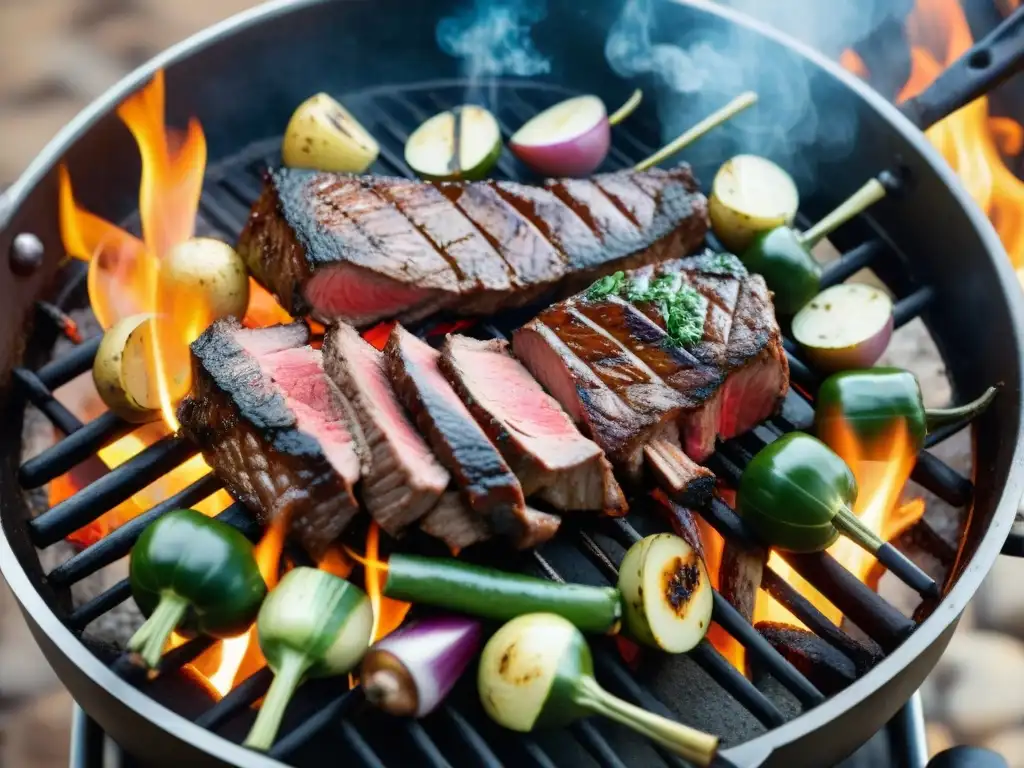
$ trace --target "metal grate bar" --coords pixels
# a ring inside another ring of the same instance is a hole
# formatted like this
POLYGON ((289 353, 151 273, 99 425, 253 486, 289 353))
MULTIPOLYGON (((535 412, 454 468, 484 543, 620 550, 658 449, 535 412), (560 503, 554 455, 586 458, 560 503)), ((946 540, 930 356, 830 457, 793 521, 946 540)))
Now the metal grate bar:
MULTIPOLYGON (((376 754, 354 726, 347 720, 342 720, 340 725, 341 731, 352 750, 354 755, 368 768, 386 768, 376 754)), ((271 751, 271 757, 280 757, 271 751)))
POLYGON ((871 663, 876 660, 876 655, 865 645, 855 640, 830 620, 812 603, 767 565, 762 572, 762 588, 781 605, 788 610, 809 629, 857 663, 871 663))
POLYGON ((76 346, 67 353, 41 367, 35 374, 46 388, 54 390, 74 378, 90 370, 102 339, 102 334, 90 338, 76 346))
POLYGON ((122 580, 107 590, 79 606, 70 613, 67 619, 67 624, 73 631, 82 629, 104 614, 131 597, 131 588, 128 578, 122 580))
POLYGON ((577 739, 603 768, 627 768, 611 746, 590 721, 582 720, 571 725, 569 729, 577 739))
POLYGON ((196 453, 196 447, 182 437, 167 436, 101 477, 74 495, 64 500, 29 522, 29 533, 36 547, 44 548, 51 545, 99 517, 181 464, 196 453))
POLYGON ((527 735, 519 736, 519 743, 528 757, 531 759, 538 768, 558 768, 542 749, 533 737, 527 735))
POLYGON ((181 491, 127 522, 95 543, 70 558, 48 573, 48 581, 57 585, 75 583, 105 566, 127 555, 138 538, 150 524, 167 513, 176 509, 190 507, 222 488, 222 483, 212 474, 208 474, 181 491))
POLYGON ((743 704, 757 720, 767 727, 772 728, 783 724, 787 721, 778 709, 746 676, 741 674, 708 640, 703 640, 698 646, 689 652, 690 658, 697 662, 708 675, 732 696, 743 704))
POLYGON ((57 400, 37 375, 23 368, 16 368, 12 373, 22 393, 59 429, 67 435, 71 434, 82 428, 82 424, 76 416, 57 400))
POLYGON ((896 302, 893 309, 894 324, 897 329, 901 327, 917 317, 926 309, 935 298, 936 294, 934 288, 927 286, 917 290, 908 296, 896 302))
POLYGON ((214 730, 238 713, 248 708, 267 692, 274 675, 268 667, 263 667, 240 683, 231 690, 215 704, 194 720, 196 724, 208 729, 214 730))
MULTIPOLYGON (((781 556, 802 576, 812 584, 846 616, 886 651, 892 650, 915 628, 914 622, 904 616, 842 566, 826 552, 797 556, 781 552, 781 556)), ((700 515, 722 535, 745 546, 759 546, 758 542, 747 530, 740 517, 725 502, 715 499, 700 515)))
POLYGON ((92 421, 69 433, 65 432, 68 436, 23 464, 18 475, 21 486, 26 489, 38 488, 63 474, 90 457, 101 449, 134 430, 138 426, 127 422, 108 410, 92 421))
POLYGON ((450 706, 443 706, 442 713, 463 742, 471 749, 478 759, 478 764, 484 768, 502 768, 502 763, 484 739, 457 710, 450 706))
POLYGON ((941 443, 957 434, 970 426, 972 420, 966 419, 940 427, 927 433, 924 444, 925 448, 930 448, 941 443))
POLYGON ((826 288, 845 281, 861 269, 868 267, 885 252, 887 246, 880 240, 871 240, 858 246, 846 253, 839 259, 825 266, 822 272, 821 287, 826 288))
POLYGON ((973 497, 973 483, 967 478, 961 475, 928 451, 922 451, 918 456, 917 461, 911 473, 912 480, 954 506, 961 507, 968 505, 973 497))
POLYGON ((764 665, 768 672, 794 694, 805 707, 811 707, 824 701, 825 697, 790 663, 776 651, 766 639, 726 600, 716 591, 714 595, 714 618, 717 623, 744 646, 747 650, 758 657, 758 662, 764 665))
POLYGON ((415 745, 424 758, 433 766, 443 766, 449 768, 451 765, 417 719, 403 719, 402 724, 403 728, 411 743, 415 745))
POLYGON ((269 752, 270 756, 276 759, 284 759, 296 749, 318 733, 345 715, 365 700, 362 689, 357 686, 330 702, 304 721, 294 729, 277 740, 269 752))

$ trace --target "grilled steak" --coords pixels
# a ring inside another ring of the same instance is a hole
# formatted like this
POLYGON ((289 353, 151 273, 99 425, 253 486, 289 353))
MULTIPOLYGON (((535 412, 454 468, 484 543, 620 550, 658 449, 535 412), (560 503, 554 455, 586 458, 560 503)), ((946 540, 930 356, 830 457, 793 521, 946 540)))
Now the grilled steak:
POLYGON ((623 514, 627 508, 624 497, 601 450, 596 444, 582 436, 562 409, 509 353, 505 342, 481 341, 454 335, 446 340, 439 363, 441 370, 484 430, 499 448, 519 479, 527 496, 536 495, 562 510, 603 510, 612 514, 623 514))
POLYGON ((394 536, 400 536, 405 528, 433 508, 449 484, 450 476, 409 421, 388 380, 382 353, 369 344, 351 326, 340 324, 327 331, 323 346, 324 367, 351 404, 368 446, 369 466, 362 483, 362 499, 368 511, 384 530, 394 536))
POLYGON ((444 542, 455 555, 465 548, 492 538, 493 532, 489 519, 468 507, 458 492, 446 492, 441 497, 437 505, 420 520, 419 528, 427 534, 444 542))
POLYGON ((477 515, 489 520, 495 531, 516 540, 532 542, 531 546, 550 537, 557 529, 557 517, 553 528, 548 519, 527 512, 520 483, 500 453, 480 427, 438 368, 439 353, 399 325, 395 325, 385 352, 390 379, 399 399, 414 417, 417 425, 441 462, 453 475, 466 503, 477 515), (533 525, 539 525, 539 530, 530 530, 533 525))
POLYGON ((614 294, 594 300, 583 293, 550 307, 514 334, 514 348, 518 357, 616 464, 635 476, 643 463, 643 448, 658 439, 671 443, 680 439, 687 455, 699 463, 713 453, 716 437, 729 438, 748 430, 773 412, 788 389, 788 367, 769 294, 761 276, 748 274, 733 256, 701 255, 635 270, 629 277, 643 281, 670 274, 696 289, 704 299, 705 319, 702 339, 689 350, 670 343, 659 307, 653 302, 631 303, 614 294))
POLYGON ((293 314, 311 314, 324 321, 340 319, 362 327, 384 318, 417 319, 443 307, 462 314, 488 314, 502 308, 521 306, 543 294, 566 295, 602 274, 682 256, 701 244, 708 227, 706 200, 699 192, 687 165, 670 170, 626 171, 596 176, 590 180, 551 180, 542 188, 507 182, 429 183, 382 177, 358 177, 289 169, 271 171, 239 241, 239 250, 254 276, 293 314))
MULTIPOLYGON (((455 554, 469 546, 490 539, 494 534, 490 521, 467 506, 460 494, 453 492, 443 494, 437 506, 421 519, 420 528, 426 533, 445 542, 455 554)), ((512 540, 517 549, 528 549, 539 545, 550 539, 556 534, 562 520, 558 516, 527 507, 524 512, 527 522, 517 537, 512 540)))
POLYGON ((319 352, 307 346, 308 329, 300 323, 255 330, 244 329, 235 319, 217 321, 193 343, 193 390, 180 404, 178 413, 183 433, 197 444, 209 464, 235 496, 253 510, 264 524, 280 514, 289 514, 291 531, 315 558, 341 533, 358 509, 352 488, 360 476, 361 434, 345 415, 346 403, 324 373, 319 352))

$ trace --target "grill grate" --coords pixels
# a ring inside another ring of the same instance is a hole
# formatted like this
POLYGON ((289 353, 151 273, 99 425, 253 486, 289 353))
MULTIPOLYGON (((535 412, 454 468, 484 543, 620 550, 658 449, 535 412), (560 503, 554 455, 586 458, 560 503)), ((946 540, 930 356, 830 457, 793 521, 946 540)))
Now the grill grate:
MULTIPOLYGON (((826 554, 782 556, 868 636, 878 648, 856 640, 839 628, 768 566, 761 586, 819 636, 862 666, 876 662, 882 652, 892 651, 916 625, 826 554)), ((40 487, 133 429, 111 413, 83 425, 52 394, 56 388, 90 369, 99 339, 92 339, 36 371, 20 368, 14 374, 21 394, 68 436, 20 467, 19 480, 26 490, 40 487)), ((444 767, 455 748, 462 764, 468 754, 478 766, 500 766, 503 762, 496 752, 510 750, 534 766, 559 765, 559 747, 546 737, 512 735, 478 719, 470 698, 455 696, 425 723, 389 718, 389 732, 400 730, 410 754, 418 763, 444 767)), ((92 521, 195 454, 193 446, 174 436, 165 438, 28 523, 33 543, 43 549, 92 521)), ((370 92, 344 101, 382 144, 376 172, 412 176, 400 152, 409 128, 463 97, 462 84, 446 83, 370 92)), ((277 759, 298 759, 303 749, 330 730, 356 760, 368 766, 386 765, 385 750, 359 729, 363 698, 359 688, 337 694, 336 686, 304 719, 287 722, 270 754, 277 759)), ((233 241, 260 189, 262 168, 277 161, 277 139, 251 147, 244 153, 208 170, 201 206, 202 216, 218 234, 233 241)), ((169 510, 194 504, 223 486, 209 474, 51 570, 46 580, 60 592, 126 555, 146 526, 169 510)), ((724 445, 709 463, 720 477, 735 485, 743 466, 760 447, 783 432, 810 427, 817 375, 799 360, 791 340, 786 344, 794 385, 780 414, 751 433, 724 445)), ((806 709, 824 700, 824 696, 717 592, 712 619, 806 709)), ((705 640, 688 657, 767 729, 784 723, 788 715, 705 640)), ((593 529, 574 532, 576 548, 609 583, 616 579, 615 559, 602 540, 626 548, 641 535, 629 520, 595 520, 593 529)), ((612 690, 640 706, 671 717, 673 713, 626 667, 612 646, 600 640, 593 644, 599 674, 612 690)), ((265 693, 272 675, 265 669, 255 673, 194 720, 200 726, 223 733, 265 693)), ((520 84, 501 88, 497 116, 504 132, 567 94, 552 87, 520 84)), ((920 455, 912 479, 950 504, 963 507, 972 497, 972 483, 925 450, 920 455)), ((895 255, 882 239, 873 239, 850 250, 825 269, 823 283, 829 286, 895 255)), ((616 127, 608 167, 625 167, 653 151, 654 125, 631 120, 635 134, 616 127)), ((598 765, 614 768, 625 765, 613 732, 584 721, 568 730, 598 765)), ((68 626, 77 632, 131 596, 127 579, 63 616, 68 626)), ((718 499, 703 515, 725 538, 741 543, 754 541, 737 514, 718 499)), ((932 288, 922 286, 897 299, 895 311, 897 327, 920 315, 934 299, 932 288)), ((198 638, 164 655, 162 670, 172 670, 195 659, 212 641, 198 638)), ((218 516, 256 540, 262 531, 238 502, 218 516)), ((533 566, 550 579, 565 580, 546 552, 533 551, 533 566)), ((498 162, 498 175, 515 178, 517 167, 507 152, 498 162)), ((930 436, 928 448, 964 428, 960 423, 930 436)), ((503 336, 501 328, 481 322, 475 332, 503 336)), ((122 657, 113 666, 127 677, 134 675, 122 657)), ((679 758, 658 749, 664 763, 681 766, 679 758)), ((296 699, 295 710, 307 696, 307 685, 296 699)), ((631 520, 650 525, 640 514, 631 520)))

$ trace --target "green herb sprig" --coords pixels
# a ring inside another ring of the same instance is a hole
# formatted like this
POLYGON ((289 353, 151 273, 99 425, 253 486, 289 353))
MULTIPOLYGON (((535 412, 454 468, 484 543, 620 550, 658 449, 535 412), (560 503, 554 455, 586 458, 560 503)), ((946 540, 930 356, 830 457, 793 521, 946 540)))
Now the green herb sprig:
POLYGON ((680 275, 664 275, 648 282, 640 280, 629 280, 621 270, 595 282, 587 291, 587 298, 596 301, 612 295, 620 296, 633 303, 646 302, 654 303, 665 322, 667 341, 671 344, 685 347, 692 346, 702 340, 707 308, 707 300, 691 286, 683 284, 680 275))

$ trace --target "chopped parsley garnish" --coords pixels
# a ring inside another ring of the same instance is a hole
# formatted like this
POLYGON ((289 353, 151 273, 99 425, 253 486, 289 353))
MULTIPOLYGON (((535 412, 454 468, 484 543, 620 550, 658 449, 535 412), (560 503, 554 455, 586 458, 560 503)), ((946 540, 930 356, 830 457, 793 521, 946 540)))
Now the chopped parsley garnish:
POLYGON ((613 294, 618 295, 622 289, 625 282, 625 275, 623 271, 618 271, 610 275, 603 277, 596 281, 587 291, 587 297, 592 300, 598 300, 613 294))
POLYGON ((746 269, 738 257, 733 254, 726 252, 719 252, 708 256, 706 264, 708 269, 720 274, 726 274, 736 277, 741 277, 746 274, 746 269))
POLYGON ((680 275, 664 275, 650 281, 642 280, 627 280, 623 272, 619 271, 596 281, 587 291, 587 298, 598 301, 611 295, 621 296, 632 303, 645 302, 654 303, 665 322, 667 341, 676 346, 691 346, 702 340, 707 308, 706 299, 694 288, 683 283, 680 275))

